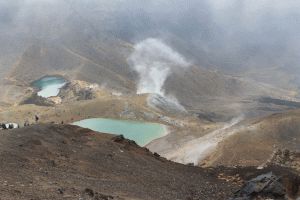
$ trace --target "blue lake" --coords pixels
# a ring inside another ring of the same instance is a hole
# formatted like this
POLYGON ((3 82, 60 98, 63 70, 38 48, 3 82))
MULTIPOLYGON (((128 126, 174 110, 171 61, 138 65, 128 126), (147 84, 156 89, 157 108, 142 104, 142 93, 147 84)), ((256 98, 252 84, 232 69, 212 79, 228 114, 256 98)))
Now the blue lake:
POLYGON ((88 128, 95 131, 112 134, 118 135, 122 135, 126 138, 135 141, 139 146, 144 146, 153 140, 157 139, 166 135, 167 131, 167 126, 155 123, 147 123, 134 121, 120 120, 109 119, 101 118, 95 118, 93 119, 88 119, 76 122, 72 124, 85 128, 88 128))
POLYGON ((32 85, 33 86, 40 89, 39 93, 38 91, 38 96, 40 96, 46 98, 54 96, 57 96, 60 90, 67 82, 66 80, 60 77, 54 76, 49 76, 45 77, 33 82, 32 85))

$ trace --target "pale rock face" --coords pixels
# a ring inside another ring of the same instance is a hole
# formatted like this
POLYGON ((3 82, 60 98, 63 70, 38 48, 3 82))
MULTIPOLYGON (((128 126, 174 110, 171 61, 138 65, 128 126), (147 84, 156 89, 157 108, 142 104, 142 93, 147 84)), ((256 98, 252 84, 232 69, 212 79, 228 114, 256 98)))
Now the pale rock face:
POLYGON ((61 97, 55 96, 57 97, 49 97, 48 100, 49 100, 55 104, 61 104, 62 102, 62 101, 61 97))
POLYGON ((186 111, 184 107, 178 102, 176 98, 167 96, 165 97, 158 94, 150 94, 147 99, 148 106, 149 106, 153 108, 163 110, 170 113, 185 113, 186 111))

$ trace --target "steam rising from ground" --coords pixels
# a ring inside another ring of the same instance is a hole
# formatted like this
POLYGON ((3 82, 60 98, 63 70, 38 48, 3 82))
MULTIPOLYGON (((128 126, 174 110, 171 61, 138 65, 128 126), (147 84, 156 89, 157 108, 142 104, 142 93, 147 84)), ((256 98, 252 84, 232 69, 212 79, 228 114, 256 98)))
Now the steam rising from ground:
POLYGON ((188 68, 189 64, 180 54, 176 52, 170 47, 165 44, 159 39, 150 38, 138 43, 134 47, 134 51, 129 59, 130 64, 135 71, 139 73, 139 79, 138 83, 137 94, 152 93, 158 94, 164 97, 163 85, 169 75, 171 75, 173 68, 188 68))
POLYGON ((245 118, 242 116, 235 118, 230 122, 224 125, 220 128, 204 136, 197 139, 194 139, 185 143, 181 146, 180 147, 164 156, 169 159, 174 161, 177 162, 185 164, 194 163, 192 164, 197 165, 204 159, 212 152, 214 151, 218 144, 220 142, 229 136, 235 133, 243 127, 234 127, 245 118))

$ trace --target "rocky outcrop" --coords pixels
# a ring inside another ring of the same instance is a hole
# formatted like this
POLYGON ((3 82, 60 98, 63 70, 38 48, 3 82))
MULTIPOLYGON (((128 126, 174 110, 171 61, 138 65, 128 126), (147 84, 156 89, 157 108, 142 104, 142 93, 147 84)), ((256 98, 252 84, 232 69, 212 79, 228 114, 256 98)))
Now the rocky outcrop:
POLYGON ((273 155, 271 159, 269 160, 267 164, 276 164, 283 167, 293 168, 294 169, 300 173, 300 152, 296 152, 286 149, 280 150, 282 149, 279 149, 275 150, 273 155))
POLYGON ((264 199, 268 198, 277 199, 285 199, 286 191, 282 183, 281 184, 281 179, 275 175, 271 172, 269 173, 260 175, 253 179, 249 181, 236 193, 236 197, 231 200, 241 200, 260 199, 264 199))
POLYGON ((168 113, 177 114, 183 114, 187 112, 185 109, 178 101, 175 97, 167 97, 157 94, 150 94, 148 97, 147 102, 150 107, 161 110, 168 113))
POLYGON ((37 95, 37 93, 33 93, 30 97, 24 100, 20 103, 20 105, 29 104, 34 104, 40 106, 54 106, 55 104, 55 102, 50 99, 42 97, 37 95))
POLYGON ((96 92, 99 88, 100 87, 96 84, 91 84, 83 81, 75 80, 74 80, 64 86, 60 91, 59 96, 62 100, 64 102, 76 101, 83 100, 88 100, 92 99, 96 97, 96 92))
POLYGON ((83 192, 83 194, 81 196, 82 199, 87 200, 124 200, 124 199, 117 196, 113 196, 99 193, 92 190, 93 189, 86 188, 83 192))
POLYGON ((53 102, 55 105, 60 104, 62 103, 62 99, 60 97, 56 96, 52 97, 47 98, 47 100, 53 102))

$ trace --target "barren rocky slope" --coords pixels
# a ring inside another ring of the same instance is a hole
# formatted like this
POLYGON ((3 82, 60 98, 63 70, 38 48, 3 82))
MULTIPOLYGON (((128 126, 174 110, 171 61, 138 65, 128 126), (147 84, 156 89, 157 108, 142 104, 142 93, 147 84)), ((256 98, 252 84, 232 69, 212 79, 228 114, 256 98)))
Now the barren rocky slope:
POLYGON ((0 132, 0 170, 1 182, 0 187, 1 199, 102 199, 187 199, 227 199, 234 196, 233 192, 240 188, 244 181, 270 171, 281 177, 283 182, 278 182, 283 188, 279 193, 273 193, 269 191, 269 195, 279 194, 280 199, 285 198, 281 195, 288 195, 292 196, 296 195, 299 189, 299 182, 290 170, 277 167, 268 168, 260 171, 253 168, 235 169, 217 168, 205 169, 173 163, 153 154, 146 149, 138 147, 135 143, 125 140, 121 137, 114 137, 110 135, 96 133, 90 130, 72 126, 44 125, 36 125, 30 127, 0 132), (290 188, 291 182, 295 187, 290 188))
POLYGON ((215 165, 241 165, 245 166, 254 165, 262 165, 271 159, 278 149, 286 149, 297 152, 300 151, 300 137, 299 130, 300 110, 294 110, 287 112, 274 114, 270 116, 259 119, 254 119, 244 123, 242 128, 236 132, 236 133, 220 143, 216 151, 208 160, 215 165))

